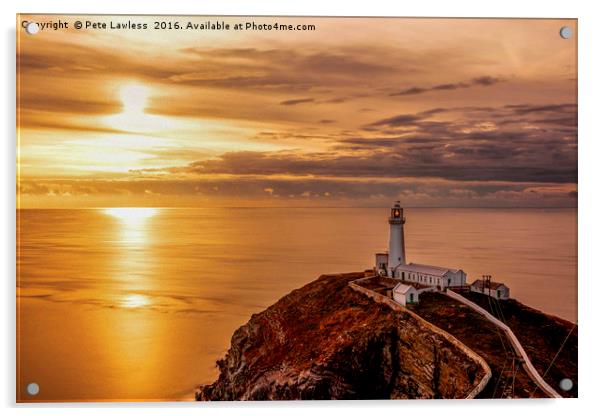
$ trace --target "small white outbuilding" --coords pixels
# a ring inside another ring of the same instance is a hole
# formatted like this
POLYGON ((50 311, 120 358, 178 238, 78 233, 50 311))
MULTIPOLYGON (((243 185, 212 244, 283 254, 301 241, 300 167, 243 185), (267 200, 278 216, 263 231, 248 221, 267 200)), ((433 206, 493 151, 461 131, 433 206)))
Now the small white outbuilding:
POLYGON ((416 288, 410 285, 407 285, 402 283, 398 283, 393 289, 392 294, 395 301, 404 306, 411 304, 418 303, 418 292, 416 288))
POLYGON ((489 282, 481 280, 477 280, 470 285, 470 291, 485 294, 497 299, 501 300, 505 300, 509 299, 509 288, 504 284, 500 282, 489 282))

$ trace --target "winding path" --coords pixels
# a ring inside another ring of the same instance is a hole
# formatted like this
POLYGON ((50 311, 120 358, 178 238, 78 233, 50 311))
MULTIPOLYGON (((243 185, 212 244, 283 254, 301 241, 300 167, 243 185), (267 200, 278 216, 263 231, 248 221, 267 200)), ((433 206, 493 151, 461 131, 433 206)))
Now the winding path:
POLYGON ((411 316, 418 322, 428 328, 432 331, 442 336, 470 357, 481 366, 484 372, 483 377, 477 382, 475 382, 473 387, 464 398, 467 399, 473 399, 484 390, 492 376, 492 372, 486 361, 479 355, 452 335, 446 331, 429 322, 417 314, 394 300, 375 291, 362 286, 358 283, 375 278, 373 276, 357 279, 349 282, 348 285, 351 289, 364 295, 378 303, 385 304, 394 311, 398 312, 402 312, 411 316))
POLYGON ((533 365, 518 339, 513 332, 507 325, 496 318, 483 308, 459 294, 448 289, 445 294, 453 299, 462 303, 468 306, 485 317, 485 318, 504 331, 515 351, 523 360, 523 365, 527 373, 537 386, 543 390, 549 397, 556 398, 561 398, 562 396, 551 387, 539 374, 533 365))

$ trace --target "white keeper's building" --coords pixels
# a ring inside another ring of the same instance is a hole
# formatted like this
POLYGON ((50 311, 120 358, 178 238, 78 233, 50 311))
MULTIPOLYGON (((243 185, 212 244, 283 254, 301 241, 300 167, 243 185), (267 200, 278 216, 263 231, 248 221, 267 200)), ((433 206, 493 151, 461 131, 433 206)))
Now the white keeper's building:
POLYGON ((466 274, 463 270, 459 269, 413 263, 406 263, 405 246, 404 225, 406 220, 403 214, 403 209, 400 204, 400 201, 397 201, 391 209, 391 214, 388 220, 390 225, 389 252, 376 253, 375 258, 375 271, 380 274, 399 279, 403 282, 414 283, 432 287, 441 290, 447 287, 466 286, 466 274))

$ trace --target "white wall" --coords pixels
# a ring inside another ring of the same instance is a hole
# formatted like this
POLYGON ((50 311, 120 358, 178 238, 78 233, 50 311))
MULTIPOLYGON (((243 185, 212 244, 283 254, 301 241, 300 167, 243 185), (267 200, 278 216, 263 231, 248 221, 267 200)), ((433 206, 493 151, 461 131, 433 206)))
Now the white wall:
POLYGON ((389 251, 388 266, 390 271, 392 270, 404 261, 404 257, 402 245, 402 240, 403 224, 390 224, 390 232, 389 251))
POLYGON ((510 295, 509 287, 508 289, 506 286, 503 286, 498 289, 501 291, 500 295, 500 299, 509 299, 510 295))
POLYGON ((394 277, 404 280, 418 283, 430 286, 439 286, 443 287, 452 286, 459 286, 466 285, 466 274, 460 270, 455 273, 450 271, 443 276, 439 276, 426 273, 421 273, 405 270, 402 265, 396 269, 394 277), (448 279, 452 280, 448 286, 448 279), (402 273, 404 274, 402 278, 402 273))
POLYGON ((384 269, 387 270, 388 264, 388 255, 383 253, 384 254, 375 254, 375 267, 378 271, 380 268, 380 264, 383 263, 384 263, 384 269))
MULTIPOLYGON (((505 286, 501 286, 497 289, 491 289, 491 295, 489 296, 496 298, 500 299, 505 300, 509 299, 510 295, 509 294, 509 288, 508 288, 504 285, 505 286), (498 298, 497 293, 498 289, 500 291, 500 295, 499 298, 498 298)), ((481 289, 471 286, 470 288, 471 292, 482 293, 488 295, 489 295, 489 289, 485 288, 484 287, 484 291, 481 291, 481 289)))
POLYGON ((411 287, 405 294, 395 290, 393 290, 393 299, 397 302, 404 306, 405 306, 410 303, 410 294, 413 294, 413 303, 418 303, 419 299, 419 295, 415 288, 411 287))
POLYGON ((442 278, 437 276, 425 273, 419 273, 411 271, 404 270, 402 266, 396 270, 395 277, 404 280, 418 283, 431 286, 438 286, 443 284, 442 278), (402 273, 404 273, 404 277, 402 277, 402 273))
POLYGON ((444 285, 442 286, 462 286, 466 284, 466 274, 461 270, 459 270, 455 273, 451 271, 447 272, 444 277, 444 285), (448 279, 450 279, 452 283, 448 284, 448 283, 448 279))

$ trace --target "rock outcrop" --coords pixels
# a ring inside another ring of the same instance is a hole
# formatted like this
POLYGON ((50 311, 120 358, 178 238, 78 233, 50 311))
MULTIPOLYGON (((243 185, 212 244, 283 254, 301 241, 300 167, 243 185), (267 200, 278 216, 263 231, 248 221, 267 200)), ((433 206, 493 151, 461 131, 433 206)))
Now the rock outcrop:
POLYGON ((360 273, 326 275, 287 295, 261 313, 253 315, 249 321, 233 333, 230 348, 225 357, 217 362, 220 371, 218 379, 213 384, 198 386, 196 400, 280 400, 309 399, 387 399, 432 398, 464 398, 470 393, 490 369, 410 313, 395 311, 350 289, 347 282, 364 276, 360 273))

